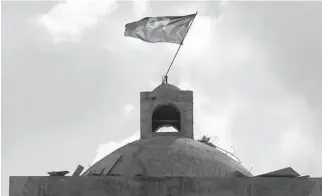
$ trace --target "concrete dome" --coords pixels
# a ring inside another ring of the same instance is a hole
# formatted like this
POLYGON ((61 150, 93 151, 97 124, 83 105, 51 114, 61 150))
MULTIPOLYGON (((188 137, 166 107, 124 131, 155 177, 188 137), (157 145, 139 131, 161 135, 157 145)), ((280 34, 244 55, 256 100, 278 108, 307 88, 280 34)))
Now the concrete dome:
POLYGON ((167 176, 221 176, 229 176, 233 174, 233 172, 238 171, 247 176, 253 176, 236 161, 219 150, 200 142, 188 138, 173 136, 158 136, 145 139, 138 140, 128 144, 118 149, 96 163, 87 170, 83 175, 84 176, 93 174, 108 175, 112 175, 133 176, 137 175, 158 177, 167 176))
POLYGON ((163 83, 157 87, 152 91, 155 92, 156 92, 168 90, 180 91, 181 89, 171 84, 165 83, 163 83))

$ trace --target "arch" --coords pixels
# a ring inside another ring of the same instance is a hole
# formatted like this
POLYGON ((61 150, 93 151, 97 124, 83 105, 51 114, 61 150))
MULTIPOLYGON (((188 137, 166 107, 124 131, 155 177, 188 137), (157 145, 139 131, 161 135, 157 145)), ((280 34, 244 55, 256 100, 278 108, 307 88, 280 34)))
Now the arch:
POLYGON ((152 115, 152 132, 156 132, 162 127, 172 127, 176 129, 179 133, 181 130, 181 117, 180 112, 177 108, 172 105, 168 104, 169 105, 161 105, 155 108, 152 115))

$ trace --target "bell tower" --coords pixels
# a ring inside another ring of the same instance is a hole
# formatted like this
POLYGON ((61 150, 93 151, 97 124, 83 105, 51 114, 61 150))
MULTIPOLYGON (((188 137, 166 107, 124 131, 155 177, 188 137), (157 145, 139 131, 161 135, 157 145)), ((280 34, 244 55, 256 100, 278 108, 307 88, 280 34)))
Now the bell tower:
POLYGON ((194 136, 193 131, 193 91, 182 91, 177 87, 173 85, 167 83, 163 83, 160 85, 151 92, 140 92, 140 127, 141 139, 157 136, 174 136, 185 137, 193 139, 194 136), (158 129, 171 126, 178 131, 176 132, 158 132, 158 129))

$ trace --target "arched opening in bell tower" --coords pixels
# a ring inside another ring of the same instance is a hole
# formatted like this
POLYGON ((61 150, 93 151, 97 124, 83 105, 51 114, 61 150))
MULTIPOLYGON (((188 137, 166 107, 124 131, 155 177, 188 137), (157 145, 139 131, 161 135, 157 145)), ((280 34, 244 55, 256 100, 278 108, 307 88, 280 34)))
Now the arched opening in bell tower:
POLYGON ((152 117, 152 132, 173 132, 173 129, 170 128, 174 128, 177 132, 179 132, 181 131, 181 127, 180 114, 179 110, 175 107, 171 105, 161 105, 154 110, 152 117))

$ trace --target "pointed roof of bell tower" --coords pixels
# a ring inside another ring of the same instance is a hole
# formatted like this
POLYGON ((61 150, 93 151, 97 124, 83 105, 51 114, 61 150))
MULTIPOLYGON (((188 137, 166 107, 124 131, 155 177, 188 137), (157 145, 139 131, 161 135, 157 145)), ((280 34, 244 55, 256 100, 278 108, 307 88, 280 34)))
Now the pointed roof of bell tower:
POLYGON ((174 85, 168 83, 167 80, 163 80, 162 84, 156 87, 153 91, 149 92, 141 92, 140 106, 141 130, 141 139, 145 138, 157 136, 172 136, 185 137, 193 139, 193 91, 184 91, 174 85), (178 131, 176 132, 158 132, 158 130, 163 127, 172 127, 178 131))
POLYGON ((158 92, 167 90, 180 91, 182 90, 176 86, 173 85, 168 83, 163 83, 161 84, 152 91, 154 92, 158 92))

